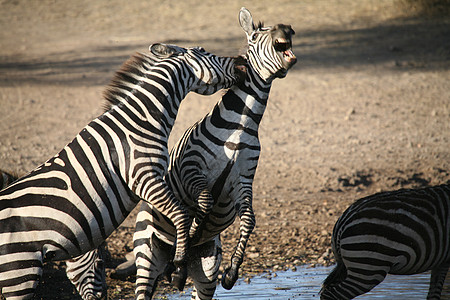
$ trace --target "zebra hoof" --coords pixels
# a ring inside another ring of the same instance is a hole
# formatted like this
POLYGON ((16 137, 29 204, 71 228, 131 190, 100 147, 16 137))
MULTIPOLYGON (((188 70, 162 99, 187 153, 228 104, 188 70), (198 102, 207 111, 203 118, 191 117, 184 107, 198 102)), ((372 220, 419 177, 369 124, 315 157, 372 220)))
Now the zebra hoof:
POLYGON ((169 262, 166 266, 163 273, 164 278, 170 283, 172 282, 172 274, 175 270, 176 269, 174 264, 172 263, 174 262, 169 262))
POLYGON ((237 270, 231 270, 231 268, 227 268, 224 273, 222 281, 222 287, 227 290, 231 290, 236 282, 238 278, 238 274, 237 270))
POLYGON ((184 266, 180 267, 177 267, 175 271, 172 274, 172 283, 178 290, 182 291, 184 288, 186 282, 187 276, 187 268, 184 266))
POLYGON ((111 278, 124 280, 129 276, 136 275, 137 270, 135 262, 133 256, 133 260, 128 260, 125 262, 121 264, 114 269, 110 275, 111 278))

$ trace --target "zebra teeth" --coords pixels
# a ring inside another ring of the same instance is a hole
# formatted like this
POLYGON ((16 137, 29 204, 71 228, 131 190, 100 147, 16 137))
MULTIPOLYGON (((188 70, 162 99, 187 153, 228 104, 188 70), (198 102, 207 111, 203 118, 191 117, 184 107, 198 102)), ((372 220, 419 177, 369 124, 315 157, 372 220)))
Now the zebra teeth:
POLYGON ((283 58, 287 61, 291 63, 295 63, 297 60, 296 56, 295 55, 292 50, 293 49, 289 49, 283 52, 283 58))

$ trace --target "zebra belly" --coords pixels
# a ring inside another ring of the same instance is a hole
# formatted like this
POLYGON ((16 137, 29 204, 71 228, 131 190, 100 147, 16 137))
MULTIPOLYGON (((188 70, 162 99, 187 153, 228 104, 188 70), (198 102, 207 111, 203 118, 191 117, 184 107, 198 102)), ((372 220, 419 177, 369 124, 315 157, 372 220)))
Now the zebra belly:
POLYGON ((228 205, 223 206, 223 202, 220 201, 214 205, 211 213, 205 218, 202 230, 201 231, 199 243, 203 243, 213 239, 231 225, 232 225, 235 219, 236 215, 236 211, 233 203, 229 199, 228 205))
MULTIPOLYGON (((142 207, 137 217, 137 226, 136 231, 144 231, 148 232, 144 234, 140 233, 143 236, 149 236, 154 233, 160 240, 168 244, 174 244, 176 239, 176 231, 172 222, 165 216, 151 206, 146 203, 142 203, 142 207)), ((234 221, 236 213, 234 206, 226 207, 226 210, 219 209, 215 206, 212 212, 204 221, 202 229, 200 233, 199 240, 196 245, 202 244, 215 238, 219 234, 231 225, 234 221), (224 215, 220 214, 226 212, 224 215)))

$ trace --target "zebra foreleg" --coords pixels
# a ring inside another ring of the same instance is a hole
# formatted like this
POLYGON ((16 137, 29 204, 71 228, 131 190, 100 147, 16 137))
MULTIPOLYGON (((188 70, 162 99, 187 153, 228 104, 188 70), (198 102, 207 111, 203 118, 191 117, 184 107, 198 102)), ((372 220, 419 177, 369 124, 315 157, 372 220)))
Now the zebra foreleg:
POLYGON ((16 254, 4 255, 0 257, 0 293, 6 300, 11 299, 32 299, 34 295, 39 282, 41 280, 43 269, 42 253, 40 252, 32 252, 16 254))
POLYGON ((448 272, 450 265, 450 261, 439 266, 432 270, 431 275, 429 293, 428 291, 427 300, 428 300, 437 299, 435 300, 441 299, 441 295, 446 276, 448 272))
POLYGON ((224 271, 224 275, 222 281, 222 286, 226 289, 230 290, 234 285, 238 278, 238 273, 240 265, 242 264, 246 246, 250 236, 255 226, 255 216, 252 207, 250 198, 247 198, 245 202, 241 204, 239 211, 240 223, 240 237, 235 251, 232 257, 231 262, 231 266, 224 271))

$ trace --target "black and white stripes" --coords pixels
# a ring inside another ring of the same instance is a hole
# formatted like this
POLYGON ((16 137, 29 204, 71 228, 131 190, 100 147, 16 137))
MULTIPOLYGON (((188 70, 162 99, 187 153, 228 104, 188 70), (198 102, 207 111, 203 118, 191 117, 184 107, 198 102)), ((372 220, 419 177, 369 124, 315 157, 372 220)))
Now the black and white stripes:
POLYGON ((151 55, 138 54, 131 58, 116 75, 106 97, 111 104, 106 112, 88 124, 67 146, 51 159, 0 192, 0 290, 7 299, 24 299, 32 296, 42 273, 42 262, 48 260, 64 260, 81 255, 98 247, 124 219, 141 199, 152 204, 173 222, 177 230, 177 238, 175 263, 184 264, 189 226, 189 216, 168 188, 163 178, 169 159, 167 141, 181 101, 189 91, 205 94, 211 94, 222 88, 226 88, 235 83, 238 77, 233 58, 218 57, 199 48, 184 48, 160 44, 150 46, 151 55))
POLYGON ((321 295, 321 299, 351 299, 369 291, 383 280, 387 274, 416 274, 431 270, 431 280, 429 292, 427 299, 439 299, 446 274, 450 265, 450 184, 426 188, 403 190, 380 193, 361 199, 350 206, 339 219, 335 225, 332 240, 332 246, 337 262, 337 266, 325 281, 321 295))
POLYGON ((107 290, 105 274, 105 260, 108 253, 104 245, 102 245, 97 248, 71 260, 66 261, 67 270, 66 271, 68 279, 70 280, 77 290, 82 299, 103 299, 107 294, 107 290))
MULTIPOLYGON (((221 257, 219 234, 233 223, 237 213, 240 219, 240 236, 230 266, 225 273, 222 283, 225 288, 231 289, 238 277, 238 270, 243 261, 246 244, 255 225, 255 218, 252 206, 253 191, 252 187, 260 152, 258 129, 265 110, 273 78, 286 76, 287 70, 297 61, 291 49, 291 38, 293 31, 290 26, 280 24, 273 27, 256 27, 248 10, 242 9, 239 16, 241 25, 247 34, 249 47, 247 52, 248 62, 248 71, 244 82, 232 86, 208 115, 188 129, 172 151, 169 170, 166 180, 176 196, 188 210, 193 222, 190 233, 192 246, 201 245, 206 252, 205 256, 190 252, 190 263, 203 268, 188 269, 194 281, 195 288, 193 298, 198 299, 211 299, 214 294, 221 257)), ((176 241, 176 232, 171 222, 154 207, 144 203, 137 217, 134 241, 137 268, 136 295, 138 299, 152 298, 158 277, 165 272, 169 254, 157 249, 156 242, 171 245, 176 241)))

